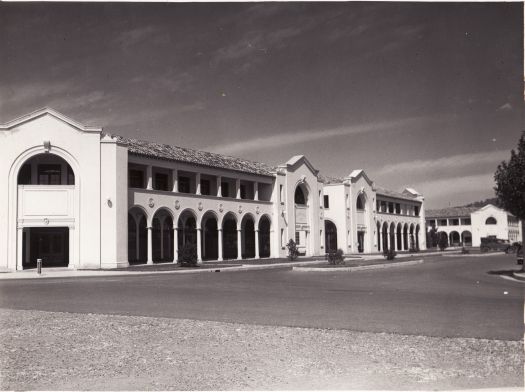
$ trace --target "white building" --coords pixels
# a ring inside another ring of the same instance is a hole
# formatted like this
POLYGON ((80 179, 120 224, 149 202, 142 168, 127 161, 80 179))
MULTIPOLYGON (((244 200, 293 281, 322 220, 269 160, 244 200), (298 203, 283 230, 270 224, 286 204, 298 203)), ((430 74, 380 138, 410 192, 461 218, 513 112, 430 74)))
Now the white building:
POLYGON ((410 189, 397 193, 376 188, 363 171, 355 171, 341 181, 325 180, 304 156, 293 157, 285 164, 274 167, 261 163, 201 151, 113 136, 97 128, 84 126, 47 107, 0 126, 0 269, 18 270, 34 266, 37 258, 43 258, 45 266, 67 266, 71 268, 110 268, 126 266, 135 262, 147 263, 176 261, 179 248, 189 241, 197 246, 198 261, 268 257, 283 257, 287 255, 286 243, 292 238, 298 242, 299 248, 306 256, 323 255, 327 248, 341 248, 346 252, 375 252, 390 248, 402 250, 414 247, 425 249, 423 196, 410 189))
POLYGON ((513 242, 522 241, 521 222, 513 215, 495 206, 489 204, 483 207, 453 207, 436 210, 427 210, 426 215, 427 229, 433 227, 437 230, 438 234, 442 232, 448 236, 450 246, 471 246, 480 247, 482 237, 494 236, 500 239, 504 239, 513 242))

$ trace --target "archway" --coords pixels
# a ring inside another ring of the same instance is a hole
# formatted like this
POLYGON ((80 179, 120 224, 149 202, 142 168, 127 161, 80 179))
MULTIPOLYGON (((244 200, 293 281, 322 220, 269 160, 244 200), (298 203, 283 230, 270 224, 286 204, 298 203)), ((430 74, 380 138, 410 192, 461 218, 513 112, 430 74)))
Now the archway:
POLYGON ((414 236, 414 228, 415 230, 414 224, 411 224, 409 230, 409 250, 412 251, 415 249, 416 244, 414 236))
POLYGON ((201 227, 202 227, 202 256, 203 260, 217 260, 219 255, 218 252, 218 221, 216 216, 213 212, 209 211, 203 215, 201 227))
POLYGON ((382 248, 381 243, 381 227, 380 222, 378 222, 376 223, 377 241, 377 250, 380 252, 382 248))
POLYGON ((197 234, 196 215, 193 211, 189 210, 184 210, 180 215, 178 219, 177 227, 178 237, 178 247, 179 253, 185 244, 192 244, 195 249, 195 253, 197 253, 196 249, 197 245, 197 234))
POLYGON ((223 259, 233 259, 237 258, 237 224, 235 216, 231 213, 227 213, 223 219, 222 225, 223 235, 223 259))
POLYGON ((450 246, 460 246, 461 242, 460 241, 460 236, 459 232, 455 231, 451 231, 449 235, 449 242, 450 246))
POLYGON ((17 185, 75 185, 75 175, 73 169, 66 160, 59 156, 51 153, 45 153, 41 154, 38 154, 25 161, 18 172, 17 181, 17 185))
POLYGON ((325 241, 326 253, 336 252, 338 248, 337 239, 337 230, 336 226, 333 222, 329 220, 325 220, 325 241))
POLYGON ((140 207, 132 207, 128 213, 128 261, 130 264, 145 263, 147 260, 147 218, 145 213, 140 207))
POLYGON ((164 209, 160 209, 155 214, 152 221, 152 250, 153 262, 162 262, 173 261, 173 244, 174 240, 173 227, 173 220, 170 213, 164 209))
POLYGON ((269 219, 265 214, 260 218, 259 225, 259 252, 261 258, 265 258, 270 257, 271 252, 270 241, 270 231, 271 223, 269 219))
POLYGON ((416 226, 415 244, 415 250, 418 251, 420 250, 420 244, 419 240, 420 234, 420 226, 418 223, 416 226))
POLYGON ((382 246, 383 252, 386 252, 388 249, 388 223, 386 222, 384 222, 382 228, 382 246))
POLYGON ((359 211, 364 211, 366 208, 366 201, 365 197, 363 193, 361 193, 357 196, 356 203, 356 209, 359 211))
POLYGON ((395 223, 393 222, 390 224, 389 235, 390 236, 389 241, 390 245, 389 249, 391 250, 395 250, 395 223))
POLYGON ((406 222, 403 227, 403 248, 404 250, 408 250, 409 249, 408 240, 408 225, 406 222))
POLYGON ((309 228, 310 224, 309 195, 309 190, 305 181, 297 185, 295 189, 294 196, 295 220, 295 241, 298 249, 301 254, 309 254, 310 251, 309 246, 309 228))
POLYGON ((396 229, 396 236, 397 250, 403 250, 402 243, 402 227, 401 223, 398 223, 396 229))
POLYGON ((253 216, 249 214, 245 214, 241 222, 241 246, 242 252, 241 254, 243 259, 255 257, 255 224, 253 216))
POLYGON ((461 234, 461 241, 463 246, 472 246, 472 235, 470 231, 463 231, 461 234))

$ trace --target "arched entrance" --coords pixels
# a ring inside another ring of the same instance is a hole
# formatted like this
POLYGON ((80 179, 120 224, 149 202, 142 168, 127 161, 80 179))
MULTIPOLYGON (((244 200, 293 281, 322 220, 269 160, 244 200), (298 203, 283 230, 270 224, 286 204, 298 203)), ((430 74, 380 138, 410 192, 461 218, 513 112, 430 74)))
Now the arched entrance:
POLYGON ((460 246, 461 243, 460 236, 459 232, 455 231, 451 231, 449 235, 449 242, 450 246, 454 246, 455 247, 460 246))
POLYGON ((383 252, 386 252, 388 249, 388 223, 386 222, 384 222, 382 226, 382 246, 383 252))
POLYGON ((298 250, 301 254, 309 254, 309 221, 310 223, 309 214, 309 194, 308 189, 305 183, 299 183, 295 189, 294 196, 295 218, 295 236, 294 240, 296 243, 298 250))
POLYGON ((377 222, 376 224, 377 242, 377 250, 380 252, 382 248, 381 243, 381 226, 380 222, 377 222))
POLYGON ((389 239, 390 246, 389 249, 395 251, 395 225, 393 221, 390 225, 389 234, 390 238, 389 239))
POLYGON ((332 252, 336 252, 338 248, 337 239, 337 230, 336 226, 332 221, 326 220, 325 221, 325 240, 326 252, 328 253, 332 252))
POLYGON ((160 209, 155 214, 152 221, 152 250, 153 262, 173 262, 173 243, 174 239, 173 228, 173 220, 170 213, 164 209, 160 209))
POLYGON ((408 250, 409 249, 408 240, 408 225, 406 222, 403 227, 403 248, 404 250, 408 250))
POLYGON ((270 257, 271 252, 270 241, 270 230, 271 224, 269 219, 265 214, 260 218, 259 225, 259 252, 261 258, 265 258, 270 257))
POLYGON ((223 237, 223 259, 237 259, 237 224, 235 216, 231 213, 227 213, 223 219, 222 225, 223 237))
POLYGON ((246 214, 243 218, 241 222, 241 246, 242 252, 241 254, 243 259, 255 257, 255 226, 253 216, 246 214))
MULTIPOLYGON (((11 176, 12 180, 16 180, 16 196, 13 200, 18 230, 17 243, 17 269, 35 268, 38 259, 42 260, 43 267, 65 267, 74 265, 72 258, 75 236, 74 228, 78 223, 78 204, 73 209, 71 199, 78 200, 78 193, 75 185, 76 177, 73 168, 63 157, 53 153, 40 153, 36 152, 21 163, 13 165, 15 177, 11 176)), ((59 153, 66 157, 67 153, 59 153)))
POLYGON ((415 243, 414 232, 414 224, 411 224, 409 230, 409 250, 411 251, 415 250, 416 242, 415 243))
POLYGON ((202 227, 202 256, 203 260, 217 260, 219 255, 218 252, 218 228, 217 217, 213 212, 209 211, 203 215, 201 227, 202 227))
POLYGON ((463 246, 472 246, 472 235, 470 231, 463 231, 461 234, 461 241, 463 246))
POLYGON ((396 233, 396 238, 397 250, 403 250, 402 241, 402 227, 401 223, 399 223, 397 224, 396 233))
POLYGON ((147 219, 145 213, 138 207, 132 207, 128 213, 128 260, 130 264, 145 263, 147 262, 147 219))
POLYGON ((190 210, 185 210, 179 215, 177 227, 178 241, 178 248, 179 254, 184 246, 184 245, 189 244, 193 245, 196 255, 197 251, 197 233, 196 216, 194 212, 190 210))

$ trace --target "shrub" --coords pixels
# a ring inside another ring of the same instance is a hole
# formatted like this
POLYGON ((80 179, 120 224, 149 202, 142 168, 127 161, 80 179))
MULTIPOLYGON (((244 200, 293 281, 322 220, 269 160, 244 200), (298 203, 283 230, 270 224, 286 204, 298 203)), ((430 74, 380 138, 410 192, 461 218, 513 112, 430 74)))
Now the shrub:
POLYGON ((383 255, 387 260, 394 260, 397 255, 397 254, 394 250, 390 249, 386 251, 385 251, 383 255))
POLYGON ((332 265, 344 264, 344 259, 343 252, 340 248, 336 251, 327 253, 327 259, 329 264, 332 265))
POLYGON ((448 246, 448 237, 446 234, 442 233, 439 237, 438 242, 438 246, 441 251, 444 251, 448 246))
POLYGON ((294 260, 298 257, 299 253, 295 241, 292 239, 291 238, 286 246, 288 249, 288 255, 289 259, 293 261, 294 260))
POLYGON ((179 262, 182 267, 195 267, 197 264, 197 250, 195 244, 190 243, 186 242, 179 251, 179 262))

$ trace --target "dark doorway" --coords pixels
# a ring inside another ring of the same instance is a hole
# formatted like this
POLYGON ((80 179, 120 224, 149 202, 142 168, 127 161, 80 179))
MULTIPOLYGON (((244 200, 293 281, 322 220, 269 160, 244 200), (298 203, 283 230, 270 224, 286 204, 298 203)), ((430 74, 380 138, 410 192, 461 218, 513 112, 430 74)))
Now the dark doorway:
POLYGON ((264 215, 259 222, 259 247, 260 257, 263 258, 270 257, 270 223, 269 219, 264 215))
POLYGON ((337 230, 335 225, 333 222, 326 220, 325 223, 325 239, 326 253, 336 252, 338 247, 337 242, 337 230))
POLYGON ((237 225, 234 219, 228 217, 224 219, 223 228, 223 259, 233 259, 237 258, 237 225))
POLYGON ((358 251, 359 253, 363 253, 364 252, 364 248, 365 232, 363 231, 358 231, 357 233, 358 247, 358 251))
POLYGON ((47 227, 45 228, 25 228, 23 232, 22 257, 23 262, 22 265, 24 269, 29 268, 36 268, 37 259, 42 259, 42 263, 43 267, 67 267, 69 263, 69 228, 65 227, 55 227, 51 228, 47 227))

